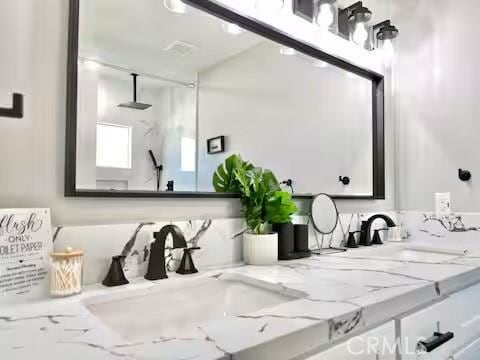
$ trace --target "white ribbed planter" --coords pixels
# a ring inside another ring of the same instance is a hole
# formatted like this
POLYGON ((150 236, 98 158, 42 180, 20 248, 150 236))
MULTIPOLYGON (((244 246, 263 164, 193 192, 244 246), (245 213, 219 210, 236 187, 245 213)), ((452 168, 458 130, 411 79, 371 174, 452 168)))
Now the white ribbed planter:
POLYGON ((255 265, 275 265, 278 261, 278 233, 262 234, 257 234, 245 232, 243 236, 243 248, 244 260, 246 264, 255 265))

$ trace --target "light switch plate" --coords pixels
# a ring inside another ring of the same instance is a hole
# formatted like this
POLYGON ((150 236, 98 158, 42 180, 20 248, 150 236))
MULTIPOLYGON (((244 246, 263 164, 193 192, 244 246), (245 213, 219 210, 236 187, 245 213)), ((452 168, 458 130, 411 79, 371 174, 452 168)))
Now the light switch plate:
POLYGON ((447 193, 435 193, 435 211, 437 218, 439 218, 450 215, 451 213, 451 209, 450 194, 449 192, 447 193))

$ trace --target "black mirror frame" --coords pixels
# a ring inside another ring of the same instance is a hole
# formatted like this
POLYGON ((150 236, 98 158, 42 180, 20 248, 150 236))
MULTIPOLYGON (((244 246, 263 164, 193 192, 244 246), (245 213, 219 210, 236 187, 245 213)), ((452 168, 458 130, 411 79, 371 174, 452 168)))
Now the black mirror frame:
MULTIPOLYGON (((372 100, 373 176, 373 188, 372 195, 332 195, 332 199, 371 200, 385 200, 385 141, 384 118, 384 76, 378 73, 358 66, 324 52, 312 46, 297 40, 270 26, 254 19, 248 18, 210 0, 182 0, 187 4, 211 14, 223 20, 237 24, 243 28, 266 38, 306 54, 372 81, 372 100)), ((65 197, 112 197, 135 198, 237 198, 238 194, 206 192, 170 192, 136 191, 76 190, 76 187, 77 88, 78 54, 79 28, 79 6, 80 0, 69 0, 69 23, 68 46, 67 81, 67 103, 65 169, 65 197)), ((312 199, 315 194, 301 195, 293 195, 298 199, 312 199)))

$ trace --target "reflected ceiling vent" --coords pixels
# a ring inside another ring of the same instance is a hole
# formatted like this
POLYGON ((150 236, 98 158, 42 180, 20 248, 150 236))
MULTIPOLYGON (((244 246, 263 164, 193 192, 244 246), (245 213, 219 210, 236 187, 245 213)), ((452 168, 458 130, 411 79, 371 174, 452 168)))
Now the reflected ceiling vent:
POLYGON ((176 40, 165 47, 163 50, 175 53, 181 56, 185 56, 190 54, 196 50, 198 49, 195 45, 182 41, 176 40))

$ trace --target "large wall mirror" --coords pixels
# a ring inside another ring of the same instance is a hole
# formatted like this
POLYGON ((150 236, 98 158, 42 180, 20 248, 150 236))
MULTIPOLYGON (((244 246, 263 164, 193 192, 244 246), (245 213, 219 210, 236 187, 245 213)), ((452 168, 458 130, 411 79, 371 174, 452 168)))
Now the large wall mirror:
POLYGON ((328 193, 337 198, 384 199, 383 79, 380 75, 345 62, 212 2, 204 0, 188 0, 186 9, 171 9, 164 0, 70 0, 70 15, 66 176, 66 196, 135 196, 154 197, 171 196, 204 197, 233 195, 213 193, 212 176, 218 165, 231 154, 237 154, 257 165, 273 170, 281 181, 290 182, 295 196, 308 197, 319 192, 328 193))

